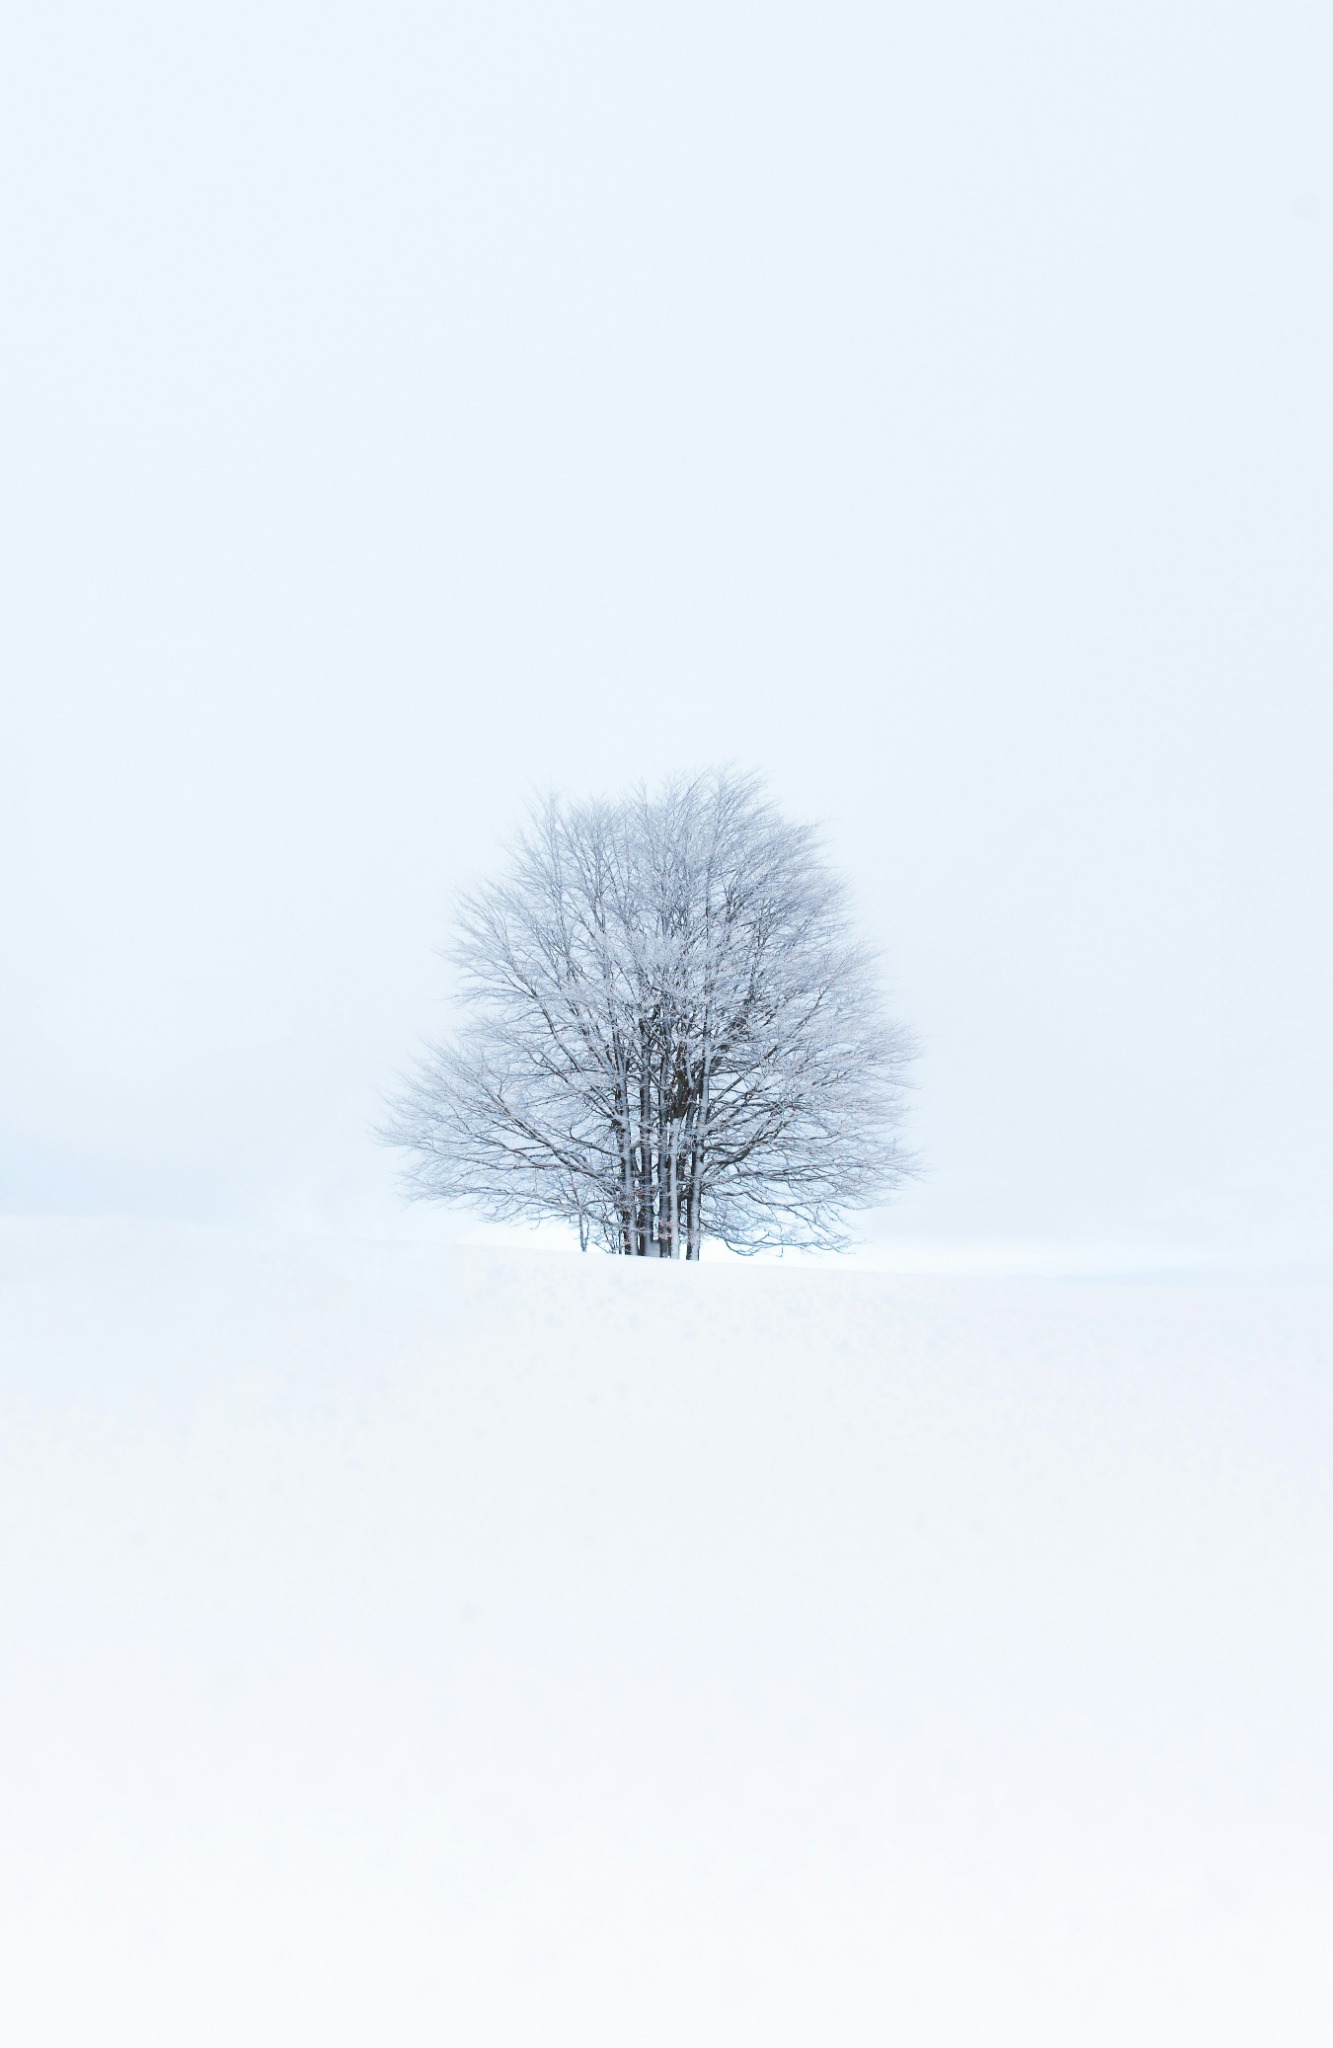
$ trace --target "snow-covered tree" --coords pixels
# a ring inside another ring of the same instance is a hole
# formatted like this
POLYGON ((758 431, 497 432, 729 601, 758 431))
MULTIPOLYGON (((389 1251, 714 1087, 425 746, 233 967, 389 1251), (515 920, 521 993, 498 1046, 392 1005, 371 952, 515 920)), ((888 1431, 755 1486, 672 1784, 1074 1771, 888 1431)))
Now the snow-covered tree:
POLYGON ((721 771, 614 803, 549 801, 534 810, 505 878, 464 900, 452 957, 472 1016, 451 1043, 433 1047, 394 1104, 386 1139, 408 1150, 407 1186, 414 1197, 463 1202, 495 1220, 564 1218, 589 1242, 621 1255, 697 1258, 706 1236, 739 1251, 845 1246, 841 1213, 882 1200, 911 1170, 897 1140, 908 1039, 882 1012, 870 956, 851 937, 843 886, 822 862, 814 832, 783 820, 756 780, 721 771))

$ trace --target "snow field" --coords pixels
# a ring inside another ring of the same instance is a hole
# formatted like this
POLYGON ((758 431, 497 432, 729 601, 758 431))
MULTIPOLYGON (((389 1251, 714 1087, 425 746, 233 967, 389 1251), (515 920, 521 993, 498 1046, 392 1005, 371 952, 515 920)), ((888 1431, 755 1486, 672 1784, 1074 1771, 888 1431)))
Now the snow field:
POLYGON ((1324 2043, 1333 2014, 1331 1349, 1333 1296, 1319 1287, 929 1279, 854 1271, 655 1264, 114 1223, 6 1219, 0 1229, 0 1509, 4 1663, 0 1699, 0 2002, 23 2043, 174 2043, 763 2044, 1324 2043))

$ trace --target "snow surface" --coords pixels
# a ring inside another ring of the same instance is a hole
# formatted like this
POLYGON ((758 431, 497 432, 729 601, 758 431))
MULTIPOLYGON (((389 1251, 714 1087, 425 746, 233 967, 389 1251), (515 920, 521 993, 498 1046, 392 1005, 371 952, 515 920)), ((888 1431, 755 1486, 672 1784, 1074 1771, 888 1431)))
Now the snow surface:
POLYGON ((44 2044, 393 2044, 919 2048, 1327 2043, 1333 2021, 1332 1291, 1217 1275, 1185 1282, 969 1278, 706 1263, 693 1269, 507 1251, 19 1217, 1 1222, 3 1663, 0 1697, 0 2001, 7 2040, 44 2044))

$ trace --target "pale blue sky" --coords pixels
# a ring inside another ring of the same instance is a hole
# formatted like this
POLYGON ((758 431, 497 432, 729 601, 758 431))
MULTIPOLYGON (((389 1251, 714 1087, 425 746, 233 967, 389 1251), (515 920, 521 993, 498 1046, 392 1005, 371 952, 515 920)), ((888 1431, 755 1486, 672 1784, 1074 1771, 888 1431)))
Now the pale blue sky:
POLYGON ((925 1041, 915 1135, 933 1171, 895 1212, 901 1232, 1225 1240, 1315 1235, 1333 1216, 1329 587, 1333 229, 1327 12, 1312 5, 704 6, 299 7, 43 7, 10 32, 0 83, 7 293, 0 795, 0 1194, 13 1201, 354 1222, 391 1213, 390 1163, 366 1138, 383 1084, 438 1018, 446 909, 535 785, 598 789, 724 758, 764 770, 794 814, 823 817, 904 1013, 925 1041))

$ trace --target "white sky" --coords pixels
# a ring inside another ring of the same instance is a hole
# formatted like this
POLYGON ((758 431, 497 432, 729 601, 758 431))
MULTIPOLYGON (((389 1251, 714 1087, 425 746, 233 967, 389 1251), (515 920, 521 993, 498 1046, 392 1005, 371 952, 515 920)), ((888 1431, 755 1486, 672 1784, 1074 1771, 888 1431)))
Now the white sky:
POLYGON ((390 1162, 366 1138, 384 1084, 438 1017, 447 908, 536 784, 584 791, 726 758, 764 770, 792 813, 823 818, 906 1016, 926 1042, 914 1136, 933 1170, 892 1219, 905 1234, 1101 1235, 1195 1241, 1311 1235, 1333 1215, 1328 727, 1333 247, 1328 12, 1311 4, 809 5, 192 7, 53 5, 14 27, 0 71, 0 177, 5 229, 3 730, 0 734, 0 1199, 343 1223, 391 1213, 390 1162))

